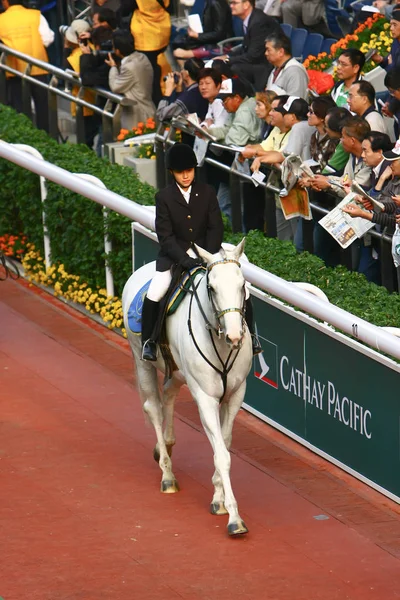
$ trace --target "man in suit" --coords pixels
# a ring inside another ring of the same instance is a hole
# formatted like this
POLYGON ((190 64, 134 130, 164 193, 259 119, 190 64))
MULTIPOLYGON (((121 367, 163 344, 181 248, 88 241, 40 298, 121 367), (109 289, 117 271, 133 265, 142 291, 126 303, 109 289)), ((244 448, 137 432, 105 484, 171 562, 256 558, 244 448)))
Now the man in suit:
POLYGON ((279 33, 280 29, 278 22, 273 18, 265 14, 259 9, 255 8, 255 0, 230 0, 231 11, 233 16, 237 16, 243 21, 244 37, 242 45, 232 50, 228 55, 224 55, 218 58, 229 62, 233 73, 244 79, 248 80, 254 87, 256 91, 263 91, 270 72, 272 68, 265 57, 265 40, 270 34, 279 33))
POLYGON ((223 223, 215 191, 211 186, 201 183, 195 182, 196 157, 191 147, 186 144, 177 143, 167 152, 166 165, 173 175, 174 182, 156 194, 156 231, 160 246, 160 250, 156 264, 156 271, 143 304, 142 315, 142 360, 157 361, 157 343, 152 337, 158 314, 160 302, 167 292, 172 279, 171 269, 179 265, 188 271, 202 263, 201 259, 191 257, 188 253, 189 249, 194 250, 194 244, 197 244, 209 252, 214 253, 219 251, 223 238, 223 223))

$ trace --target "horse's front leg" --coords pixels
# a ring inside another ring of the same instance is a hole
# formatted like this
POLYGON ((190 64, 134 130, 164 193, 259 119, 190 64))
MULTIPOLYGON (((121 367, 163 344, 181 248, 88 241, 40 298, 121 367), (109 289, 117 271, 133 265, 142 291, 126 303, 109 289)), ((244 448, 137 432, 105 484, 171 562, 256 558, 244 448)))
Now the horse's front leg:
MULTIPOLYGON (((230 450, 232 439, 232 433, 234 421, 241 406, 244 398, 246 387, 246 382, 244 382, 240 388, 233 394, 227 402, 223 402, 220 407, 220 417, 222 434, 227 450, 230 450)), ((216 468, 212 480, 214 487, 214 493, 210 508, 210 513, 217 515, 222 515, 227 513, 225 502, 224 490, 222 480, 219 472, 216 468)))
POLYGON ((162 472, 161 491, 164 493, 173 493, 179 491, 179 487, 172 470, 172 462, 166 446, 162 429, 164 416, 162 403, 160 397, 156 369, 151 365, 145 364, 137 359, 136 364, 138 375, 137 380, 139 384, 143 405, 143 409, 150 420, 155 430, 157 440, 158 458, 158 462, 162 472))
POLYGON ((197 389, 194 396, 198 405, 201 420, 205 431, 214 451, 214 462, 215 468, 221 479, 223 490, 225 507, 229 515, 228 528, 229 535, 235 535, 247 533, 248 529, 239 515, 237 503, 233 493, 230 478, 230 472, 231 458, 222 433, 220 420, 218 400, 197 389))

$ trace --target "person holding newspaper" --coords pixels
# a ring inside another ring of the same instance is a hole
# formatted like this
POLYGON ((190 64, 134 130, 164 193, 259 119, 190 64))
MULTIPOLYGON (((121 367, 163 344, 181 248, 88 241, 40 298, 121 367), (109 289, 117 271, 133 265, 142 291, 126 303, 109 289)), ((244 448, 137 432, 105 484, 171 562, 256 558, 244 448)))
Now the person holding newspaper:
POLYGON ((378 135, 383 135, 372 131, 370 135, 363 143, 364 162, 368 162, 373 169, 373 173, 378 176, 377 183, 369 193, 355 198, 363 203, 364 209, 357 204, 351 203, 341 209, 352 217, 360 217, 382 226, 388 226, 393 229, 395 222, 395 214, 400 205, 400 141, 397 141, 394 149, 387 134, 379 141, 378 135), (377 148, 378 144, 382 147, 379 151, 377 148), (376 197, 379 203, 374 202, 376 197), (376 164, 380 157, 380 162, 376 164))

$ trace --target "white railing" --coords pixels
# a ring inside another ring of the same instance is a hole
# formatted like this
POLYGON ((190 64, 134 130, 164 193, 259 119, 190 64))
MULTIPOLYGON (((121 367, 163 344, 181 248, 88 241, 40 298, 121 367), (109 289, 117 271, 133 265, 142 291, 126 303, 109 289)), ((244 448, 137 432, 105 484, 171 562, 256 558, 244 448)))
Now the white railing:
MULTIPOLYGON (((390 333, 319 298, 250 263, 243 265, 243 271, 246 278, 251 284, 275 296, 332 325, 374 348, 400 359, 400 339, 390 333)), ((0 141, 0 156, 14 163, 94 201, 114 211, 140 223, 147 228, 154 230, 154 214, 144 207, 117 194, 83 179, 61 168, 26 153, 5 142, 0 141)))

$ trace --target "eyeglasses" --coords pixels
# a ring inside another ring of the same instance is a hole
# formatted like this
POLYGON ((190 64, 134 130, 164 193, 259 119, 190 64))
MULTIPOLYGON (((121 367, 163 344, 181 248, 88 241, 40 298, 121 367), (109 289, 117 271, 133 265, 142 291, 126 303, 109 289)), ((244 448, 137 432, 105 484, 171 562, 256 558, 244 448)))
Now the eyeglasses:
POLYGON ((338 60, 337 62, 338 66, 340 66, 344 68, 348 68, 353 66, 352 65, 351 63, 343 63, 342 61, 338 60))

